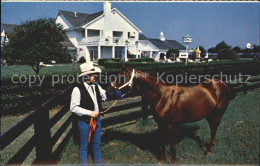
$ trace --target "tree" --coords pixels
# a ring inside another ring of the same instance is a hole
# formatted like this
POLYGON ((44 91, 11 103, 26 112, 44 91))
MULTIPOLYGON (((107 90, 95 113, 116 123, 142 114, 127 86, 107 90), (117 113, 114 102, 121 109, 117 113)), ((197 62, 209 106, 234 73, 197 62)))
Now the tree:
POLYGON ((220 50, 228 48, 229 49, 232 47, 228 45, 227 44, 225 41, 221 41, 223 42, 218 43, 215 47, 216 52, 218 53, 220 50))
MULTIPOLYGON (((200 57, 202 58, 203 56, 203 59, 206 55, 206 51, 203 46, 198 46, 200 51, 200 57)), ((197 51, 197 47, 195 48, 194 49, 194 53, 193 51, 190 57, 192 59, 196 59, 197 58, 196 53, 197 55, 196 49, 197 51)))
POLYGON ((179 50, 177 49, 169 49, 166 54, 167 59, 171 58, 169 57, 174 57, 174 53, 176 58, 177 56, 178 58, 179 52, 179 50))
POLYGON ((234 47, 233 49, 236 53, 240 53, 241 52, 241 48, 238 46, 234 47))
POLYGON ((252 52, 255 53, 260 53, 260 45, 256 46, 257 45, 253 45, 253 47, 252 52))
POLYGON ((10 35, 10 41, 7 46, 6 50, 8 50, 7 55, 11 59, 13 63, 22 62, 22 63, 30 65, 37 75, 43 66, 41 62, 46 63, 54 60, 58 63, 65 62, 70 62, 71 58, 66 48, 61 45, 61 42, 65 40, 65 33, 62 29, 62 25, 56 24, 54 19, 48 18, 50 19, 40 19, 31 21, 27 21, 23 23, 19 26, 15 27, 13 32, 10 35))
POLYGON ((208 49, 208 53, 216 53, 217 52, 215 48, 216 47, 212 47, 208 49))
POLYGON ((227 48, 220 50, 218 53, 218 59, 222 60, 223 59, 237 59, 237 55, 235 51, 234 50, 229 48, 227 48))
POLYGON ((206 51, 204 47, 203 46, 199 46, 199 48, 201 52, 200 56, 201 54, 201 57, 205 57, 206 55, 206 51))

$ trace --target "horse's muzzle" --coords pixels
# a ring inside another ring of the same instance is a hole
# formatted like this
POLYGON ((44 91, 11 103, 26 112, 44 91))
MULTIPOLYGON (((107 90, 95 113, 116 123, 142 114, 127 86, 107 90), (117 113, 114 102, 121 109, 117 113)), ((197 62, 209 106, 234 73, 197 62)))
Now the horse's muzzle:
POLYGON ((106 97, 107 95, 108 100, 122 100, 123 99, 122 94, 123 93, 119 90, 113 89, 111 90, 106 92, 106 97))

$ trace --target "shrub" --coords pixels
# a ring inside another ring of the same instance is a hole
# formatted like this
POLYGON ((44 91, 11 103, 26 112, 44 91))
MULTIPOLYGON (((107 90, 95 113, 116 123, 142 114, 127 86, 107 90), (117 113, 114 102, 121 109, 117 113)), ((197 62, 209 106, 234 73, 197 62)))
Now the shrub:
MULTIPOLYGON (((164 71, 162 72, 169 71, 176 72, 185 71, 186 67, 190 72, 191 70, 194 72, 199 71, 203 68, 208 68, 210 72, 211 71, 217 71, 219 70, 231 68, 235 66, 241 66, 241 68, 243 68, 250 65, 251 67, 260 65, 260 61, 242 60, 244 61, 216 61, 209 63, 189 63, 188 66, 185 66, 185 63, 173 63, 175 64, 167 63, 162 63, 150 62, 146 63, 134 62, 125 62, 128 67, 149 72, 152 71, 164 71)), ((120 70, 121 68, 121 64, 120 62, 106 61, 105 64, 105 69, 106 71, 115 70, 120 70)))
POLYGON ((154 59, 152 58, 148 58, 147 57, 143 58, 136 59, 134 58, 128 60, 131 62, 154 62, 154 59))
POLYGON ((98 59, 98 62, 99 66, 104 66, 106 61, 120 62, 122 60, 119 58, 101 58, 103 59, 98 59))
POLYGON ((179 56, 179 49, 169 49, 166 54, 167 59, 174 57, 174 53, 176 58, 177 57, 179 56))
POLYGON ((223 59, 237 59, 237 55, 235 51, 234 50, 229 48, 224 48, 226 49, 221 49, 218 53, 218 59, 222 60, 223 59))

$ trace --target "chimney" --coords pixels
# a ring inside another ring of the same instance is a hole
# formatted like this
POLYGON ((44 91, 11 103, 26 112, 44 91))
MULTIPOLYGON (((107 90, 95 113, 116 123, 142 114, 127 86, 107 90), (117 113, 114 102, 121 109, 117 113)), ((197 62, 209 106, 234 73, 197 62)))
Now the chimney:
POLYGON ((161 41, 165 41, 164 33, 161 31, 160 35, 160 39, 161 41))
POLYGON ((74 12, 74 16, 77 17, 77 12, 74 12))
POLYGON ((109 2, 104 2, 104 11, 103 12, 105 16, 110 14, 111 12, 111 3, 109 2))

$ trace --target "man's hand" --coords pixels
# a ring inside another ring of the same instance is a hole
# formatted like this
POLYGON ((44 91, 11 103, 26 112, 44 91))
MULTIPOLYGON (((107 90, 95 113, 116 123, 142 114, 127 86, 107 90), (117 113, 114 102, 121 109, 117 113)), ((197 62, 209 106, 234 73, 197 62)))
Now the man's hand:
POLYGON ((91 112, 90 116, 94 118, 97 117, 98 117, 99 113, 100 112, 95 111, 91 111, 91 112))

